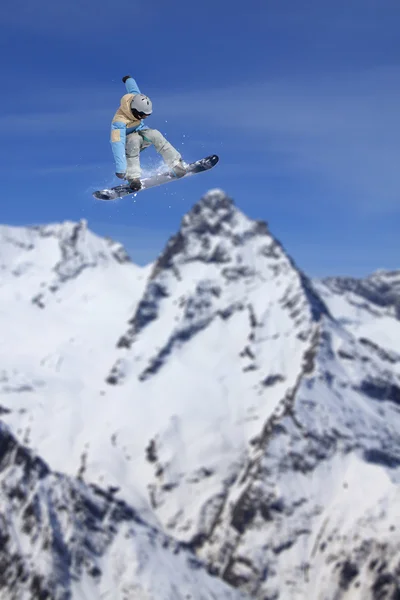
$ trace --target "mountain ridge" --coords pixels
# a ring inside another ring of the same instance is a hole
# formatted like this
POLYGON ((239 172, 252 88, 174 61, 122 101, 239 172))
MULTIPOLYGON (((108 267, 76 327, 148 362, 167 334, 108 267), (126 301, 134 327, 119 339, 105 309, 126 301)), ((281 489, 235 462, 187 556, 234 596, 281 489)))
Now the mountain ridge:
MULTIPOLYGON (((75 273, 45 297, 44 308, 24 302, 38 281, 8 273, 10 294, 4 301, 19 297, 13 305, 5 303, 22 332, 29 330, 36 356, 29 349, 24 358, 22 333, 2 358, 7 374, 1 378, 4 418, 16 435, 37 450, 53 467, 90 484, 116 489, 119 498, 136 508, 146 521, 195 552, 212 572, 253 599, 392 600, 396 597, 399 542, 395 519, 400 465, 400 364, 395 349, 398 320, 392 305, 354 299, 355 290, 307 278, 266 225, 245 216, 221 190, 212 190, 193 206, 154 264, 143 270, 133 266, 115 246, 89 238, 90 252, 84 248, 86 234, 77 235, 69 225, 68 273, 75 273), (47 347, 35 328, 39 313, 55 335, 47 347), (379 510, 363 502, 358 490, 375 498, 379 510), (53 436, 41 418, 45 414, 53 421, 53 436), (387 566, 379 567, 383 543, 387 566), (374 531, 380 531, 380 546, 373 543, 374 531), (62 328, 59 321, 67 318, 68 330, 62 328), (84 247, 73 248, 78 238, 84 247), (367 565, 378 560, 373 570, 367 565)), ((40 269, 52 283, 54 268, 47 261, 40 269)), ((39 237, 50 241, 60 257, 59 243, 50 236, 39 237)), ((21 248, 17 264, 34 251, 21 248)))

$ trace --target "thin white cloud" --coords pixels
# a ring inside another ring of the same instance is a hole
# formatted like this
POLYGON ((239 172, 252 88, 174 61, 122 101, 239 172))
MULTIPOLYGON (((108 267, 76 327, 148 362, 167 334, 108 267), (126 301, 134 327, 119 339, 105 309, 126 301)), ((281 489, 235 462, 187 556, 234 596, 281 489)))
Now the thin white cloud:
POLYGON ((398 167, 398 158, 400 154, 400 120, 398 116, 400 101, 400 68, 386 68, 342 75, 315 78, 291 77, 260 84, 248 84, 245 89, 208 90, 207 102, 211 109, 205 114, 204 94, 198 93, 167 97, 161 104, 161 111, 180 119, 199 119, 209 128, 223 130, 241 142, 244 153, 250 151, 257 152, 260 159, 264 153, 266 161, 271 159, 289 174, 307 173, 322 180, 347 197, 353 193, 353 202, 368 210, 399 210, 400 171, 398 167))
POLYGON ((22 172, 20 168, 8 168, 0 167, 0 174, 5 173, 12 176, 14 174, 20 178, 36 176, 44 176, 64 174, 72 173, 87 172, 109 168, 109 163, 83 164, 75 163, 77 164, 60 165, 45 167, 24 167, 22 172))
MULTIPOLYGON (((118 15, 131 16, 133 22, 138 18, 135 9, 135 4, 127 0, 119 0, 117 8, 113 0, 103 0, 95 4, 90 0, 83 0, 68 2, 59 2, 52 0, 37 0, 33 3, 26 0, 2 0, 2 22, 3 26, 13 27, 17 30, 40 32, 56 37, 72 37, 83 34, 87 36, 88 32, 92 32, 91 39, 93 44, 98 40, 99 45, 103 43, 100 34, 104 35, 107 30, 110 35, 115 35, 115 28, 114 21, 118 24, 118 15)), ((156 16, 158 0, 146 0, 146 19, 156 16)))
POLYGON ((78 109, 74 111, 60 111, 42 112, 27 114, 22 119, 20 114, 10 114, 0 117, 0 129, 4 135, 6 133, 11 133, 27 135, 46 135, 59 132, 66 133, 74 133, 78 131, 98 131, 100 128, 105 129, 109 129, 112 116, 109 110, 101 109, 78 109))

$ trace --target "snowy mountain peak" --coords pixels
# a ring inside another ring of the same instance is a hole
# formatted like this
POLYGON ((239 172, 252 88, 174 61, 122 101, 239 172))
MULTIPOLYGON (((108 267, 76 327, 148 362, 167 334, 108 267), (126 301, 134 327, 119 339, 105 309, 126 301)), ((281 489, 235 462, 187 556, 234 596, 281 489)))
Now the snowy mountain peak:
MULTIPOLYGON (((200 261, 204 263, 224 263, 235 262, 235 257, 231 255, 247 241, 257 235, 268 233, 267 223, 251 220, 235 207, 233 200, 226 193, 219 189, 214 189, 205 194, 182 219, 181 226, 177 234, 170 239, 164 251, 160 256, 154 267, 153 276, 157 275, 161 270, 196 261, 200 261)), ((241 258, 236 262, 244 262, 241 258)))
POLYGON ((62 223, 24 227, 0 226, 0 244, 1 248, 2 270, 8 268, 12 270, 16 263, 25 262, 28 257, 31 263, 46 262, 47 266, 55 268, 62 263, 70 263, 77 260, 88 265, 93 265, 108 261, 129 262, 130 260, 122 245, 109 239, 100 238, 88 229, 86 219, 78 222, 66 221, 62 223))
POLYGON ((122 263, 131 261, 121 244, 110 239, 98 237, 89 230, 85 219, 82 219, 78 222, 66 221, 62 223, 51 224, 46 226, 35 226, 31 229, 37 232, 41 238, 52 237, 58 239, 60 248, 64 261, 79 254, 92 264, 112 260, 122 263))
POLYGON ((184 235, 190 232, 203 233, 207 230, 211 232, 220 232, 224 223, 231 226, 234 225, 234 220, 238 212, 234 205, 233 201, 222 189, 213 189, 208 192, 196 203, 188 214, 183 218, 182 223, 181 230, 184 235))
POLYGON ((209 192, 183 217, 181 227, 176 235, 171 238, 154 266, 143 295, 130 322, 129 330, 119 339, 118 347, 124 349, 134 347, 132 356, 117 361, 107 379, 110 384, 121 383, 128 371, 135 371, 140 380, 145 380, 158 372, 182 347, 208 331, 215 331, 226 322, 232 323, 233 331, 238 326, 255 346, 252 350, 239 347, 237 353, 256 357, 258 338, 288 336, 299 342, 299 355, 301 361, 303 343, 312 337, 313 325, 323 314, 328 315, 328 311, 305 275, 299 270, 280 244, 269 231, 266 223, 250 219, 234 206, 233 200, 218 188, 209 192), (264 322, 268 322, 267 332, 261 333, 264 322))
POLYGON ((24 227, 0 226, 0 270, 2 274, 2 283, 8 292, 15 297, 30 296, 33 303, 40 308, 44 308, 50 299, 54 297, 66 283, 75 280, 83 273, 98 268, 105 270, 130 263, 130 259, 122 245, 111 240, 99 237, 90 231, 85 220, 77 222, 68 221, 61 223, 24 227))

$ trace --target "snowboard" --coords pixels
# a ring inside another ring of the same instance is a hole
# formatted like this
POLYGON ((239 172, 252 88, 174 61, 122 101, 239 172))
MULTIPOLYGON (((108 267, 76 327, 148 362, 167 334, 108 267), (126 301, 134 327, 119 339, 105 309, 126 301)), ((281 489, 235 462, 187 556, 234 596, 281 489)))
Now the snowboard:
POLYGON ((118 199, 128 195, 136 194, 150 188, 174 181, 186 178, 195 174, 203 172, 212 169, 218 162, 220 158, 216 155, 211 155, 209 156, 187 165, 187 171, 184 176, 177 178, 170 170, 141 180, 142 188, 137 191, 132 191, 128 184, 123 184, 107 189, 99 190, 94 192, 93 195, 97 200, 109 201, 118 199))

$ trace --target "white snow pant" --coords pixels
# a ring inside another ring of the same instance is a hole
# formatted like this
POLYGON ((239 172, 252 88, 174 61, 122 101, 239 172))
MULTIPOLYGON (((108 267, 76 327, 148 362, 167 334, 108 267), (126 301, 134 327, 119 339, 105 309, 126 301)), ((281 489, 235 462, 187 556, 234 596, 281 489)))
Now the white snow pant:
POLYGON ((173 168, 181 159, 181 155, 164 137, 158 130, 152 129, 146 129, 139 132, 134 132, 127 135, 126 142, 126 147, 127 169, 126 175, 127 179, 140 178, 141 172, 139 155, 141 151, 153 144, 156 150, 162 157, 169 168, 173 168))

